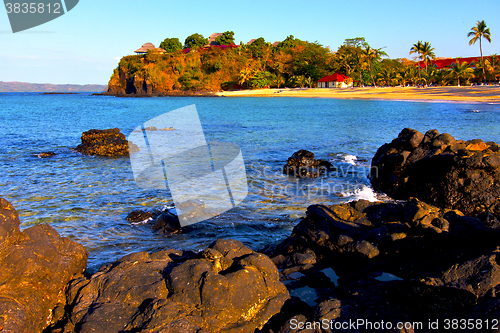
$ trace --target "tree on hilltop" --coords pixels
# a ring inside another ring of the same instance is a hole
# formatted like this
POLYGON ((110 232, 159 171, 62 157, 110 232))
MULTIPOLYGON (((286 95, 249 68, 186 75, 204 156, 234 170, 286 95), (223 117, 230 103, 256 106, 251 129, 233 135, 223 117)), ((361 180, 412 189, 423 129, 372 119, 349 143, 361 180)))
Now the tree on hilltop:
MULTIPOLYGON (((481 21, 477 21, 476 24, 467 35, 468 37, 472 37, 470 41, 469 40, 469 45, 471 45, 475 44, 478 39, 480 44, 480 50, 481 60, 484 64, 482 49, 482 38, 486 39, 487 41, 491 43, 491 34, 489 28, 488 29, 484 20, 481 21)), ((484 65, 483 67, 483 77, 485 81, 485 74, 484 65)))
POLYGON ((173 53, 178 50, 181 50, 183 46, 181 42, 180 42, 178 38, 166 38, 165 40, 160 43, 159 47, 163 49, 168 53, 173 53))
POLYGON ((205 39, 203 35, 196 33, 194 33, 186 38, 184 43, 184 47, 189 49, 202 47, 208 44, 208 40, 206 37, 205 39))
POLYGON ((217 45, 233 45, 235 44, 234 33, 233 31, 226 31, 216 38, 215 41, 217 45))

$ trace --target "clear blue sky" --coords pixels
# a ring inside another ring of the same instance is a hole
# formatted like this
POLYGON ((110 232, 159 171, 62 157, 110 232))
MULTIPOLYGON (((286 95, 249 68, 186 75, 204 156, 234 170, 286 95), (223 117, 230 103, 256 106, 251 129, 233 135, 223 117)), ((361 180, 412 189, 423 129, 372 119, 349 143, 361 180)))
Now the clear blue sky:
POLYGON ((460 0, 406 1, 362 0, 340 1, 336 0, 282 1, 191 1, 149 0, 80 0, 79 4, 68 13, 50 22, 23 32, 13 34, 5 11, 0 12, 0 81, 20 81, 40 83, 106 84, 121 57, 130 54, 147 41, 157 45, 166 37, 176 37, 182 41, 192 33, 200 33, 206 37, 214 32, 234 31, 236 42, 246 42, 253 38, 264 37, 268 42, 280 41, 291 35, 306 41, 317 41, 335 51, 346 38, 364 37, 371 46, 377 48, 384 47, 391 58, 409 57, 409 48, 419 40, 431 42, 438 57, 479 56, 479 45, 468 46, 467 34, 478 20, 485 20, 492 33, 492 43, 483 42, 483 51, 486 55, 500 53, 500 0, 482 0, 476 3, 460 0))

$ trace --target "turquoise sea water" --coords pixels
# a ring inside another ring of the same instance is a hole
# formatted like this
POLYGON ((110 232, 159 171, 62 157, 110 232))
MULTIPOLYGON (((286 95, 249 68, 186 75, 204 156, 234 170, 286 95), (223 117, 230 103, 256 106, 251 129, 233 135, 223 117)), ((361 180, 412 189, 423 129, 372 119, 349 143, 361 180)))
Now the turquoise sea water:
POLYGON ((89 252, 89 269, 93 270, 126 254, 143 250, 150 251, 168 247, 196 250, 203 248, 217 238, 237 238, 256 250, 286 237, 311 203, 333 204, 360 198, 376 198, 366 178, 372 156, 381 145, 392 140, 406 126, 423 132, 432 129, 450 133, 458 139, 480 138, 486 141, 500 142, 500 105, 455 103, 283 98, 121 98, 87 95, 49 95, 12 93, 0 95, 0 119, 2 126, 0 133, 0 195, 13 203, 20 215, 22 229, 37 223, 50 223, 61 234, 84 244, 89 252), (167 236, 153 232, 149 225, 132 225, 125 220, 131 210, 160 208, 173 202, 168 194, 160 190, 141 189, 135 183, 128 158, 108 158, 84 156, 71 150, 79 144, 81 132, 94 128, 100 129, 118 127, 126 136, 137 126, 156 116, 192 104, 196 105, 207 141, 224 141, 238 144, 241 148, 247 172, 249 193, 244 202, 236 208, 208 221, 189 226, 182 234, 167 236), (300 149, 311 150, 318 158, 329 159, 340 171, 329 177, 298 180, 281 175, 282 167, 290 155, 300 149), (42 159, 35 155, 52 150, 57 156, 42 159))

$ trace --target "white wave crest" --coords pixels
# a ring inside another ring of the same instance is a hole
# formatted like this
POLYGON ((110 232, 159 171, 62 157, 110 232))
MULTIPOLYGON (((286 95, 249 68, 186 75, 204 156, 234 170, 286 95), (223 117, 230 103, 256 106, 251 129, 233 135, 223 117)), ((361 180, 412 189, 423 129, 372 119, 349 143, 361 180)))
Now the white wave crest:
POLYGON ((346 196, 353 196, 351 197, 353 198, 348 201, 353 201, 363 199, 368 201, 373 202, 379 201, 376 194, 373 189, 373 188, 363 185, 362 186, 362 187, 357 189, 352 192, 347 193, 346 196))
POLYGON ((349 155, 349 154, 345 156, 344 157, 345 162, 352 165, 356 165, 356 163, 357 157, 354 155, 349 155))

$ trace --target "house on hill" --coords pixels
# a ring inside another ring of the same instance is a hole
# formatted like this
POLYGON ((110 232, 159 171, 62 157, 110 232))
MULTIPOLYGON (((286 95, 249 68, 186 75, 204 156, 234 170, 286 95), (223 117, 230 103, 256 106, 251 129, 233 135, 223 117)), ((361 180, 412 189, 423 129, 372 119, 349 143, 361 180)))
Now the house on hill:
POLYGON ((210 46, 217 45, 216 41, 215 43, 216 38, 223 35, 223 33, 214 33, 210 35, 208 39, 208 45, 210 46))
POLYGON ((145 43, 138 49, 134 51, 137 55, 145 54, 149 51, 151 50, 155 50, 159 52, 163 53, 167 52, 165 50, 161 48, 157 48, 151 43, 145 43))
POLYGON ((353 80, 349 77, 342 74, 338 72, 334 73, 336 74, 326 76, 318 80, 318 88, 343 88, 352 87, 353 85, 353 80))

